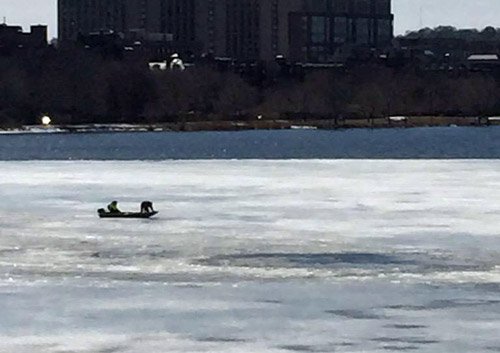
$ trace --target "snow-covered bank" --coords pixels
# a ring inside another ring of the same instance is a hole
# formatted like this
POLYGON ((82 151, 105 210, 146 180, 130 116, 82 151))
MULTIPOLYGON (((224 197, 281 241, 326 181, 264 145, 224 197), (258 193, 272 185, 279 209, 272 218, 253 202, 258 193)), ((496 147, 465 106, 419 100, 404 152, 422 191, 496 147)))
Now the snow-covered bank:
POLYGON ((51 133, 85 133, 108 132, 180 131, 223 131, 256 130, 309 129, 331 129, 398 128, 437 127, 463 127, 500 125, 500 120, 496 117, 426 117, 420 116, 416 117, 397 116, 397 117, 357 119, 342 118, 334 119, 329 118, 275 119, 233 120, 180 121, 171 123, 137 124, 94 124, 39 126, 24 126, 20 128, 0 128, 0 134, 28 134, 51 133))
POLYGON ((152 128, 151 126, 126 124, 94 124, 90 125, 66 125, 44 126, 23 126, 22 128, 0 129, 0 134, 10 135, 11 134, 43 134, 66 133, 82 133, 105 132, 132 132, 155 131, 169 131, 159 128, 152 128))

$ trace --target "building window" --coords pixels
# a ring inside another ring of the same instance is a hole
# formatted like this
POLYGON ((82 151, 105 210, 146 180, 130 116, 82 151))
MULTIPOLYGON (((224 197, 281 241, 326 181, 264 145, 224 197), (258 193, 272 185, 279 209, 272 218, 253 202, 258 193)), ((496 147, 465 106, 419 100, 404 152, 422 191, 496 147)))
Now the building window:
POLYGON ((328 41, 329 27, 329 18, 322 16, 311 16, 311 33, 310 38, 312 43, 324 43, 328 41))
POLYGON ((369 44, 370 40, 369 19, 365 18, 359 18, 357 21, 357 42, 358 44, 362 44, 364 45, 369 44))
POLYGON ((378 42, 382 44, 387 44, 392 40, 393 32, 393 27, 392 20, 378 20, 378 42))
POLYGON ((337 44, 342 44, 347 42, 348 33, 347 24, 347 18, 345 17, 335 17, 334 20, 334 43, 337 44))

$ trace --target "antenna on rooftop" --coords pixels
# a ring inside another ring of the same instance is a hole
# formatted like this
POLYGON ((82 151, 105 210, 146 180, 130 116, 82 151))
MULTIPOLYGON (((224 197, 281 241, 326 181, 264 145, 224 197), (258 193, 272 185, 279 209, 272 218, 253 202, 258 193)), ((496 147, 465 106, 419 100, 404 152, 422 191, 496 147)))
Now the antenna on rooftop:
POLYGON ((6 16, 3 16, 3 24, 6 25, 6 16))

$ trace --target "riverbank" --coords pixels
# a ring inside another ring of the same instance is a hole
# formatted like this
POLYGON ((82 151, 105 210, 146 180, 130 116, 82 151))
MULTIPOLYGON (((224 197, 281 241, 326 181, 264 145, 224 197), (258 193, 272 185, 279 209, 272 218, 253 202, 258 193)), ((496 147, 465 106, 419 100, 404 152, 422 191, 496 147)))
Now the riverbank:
POLYGON ((74 125, 28 126, 24 126, 17 128, 0 128, 0 134, 28 134, 51 133, 93 133, 116 132, 165 132, 227 131, 260 130, 327 129, 361 129, 371 128, 375 129, 386 128, 442 127, 449 126, 474 127, 500 125, 500 117, 409 117, 399 116, 399 117, 364 119, 271 119, 219 121, 192 121, 155 124, 96 124, 74 125))

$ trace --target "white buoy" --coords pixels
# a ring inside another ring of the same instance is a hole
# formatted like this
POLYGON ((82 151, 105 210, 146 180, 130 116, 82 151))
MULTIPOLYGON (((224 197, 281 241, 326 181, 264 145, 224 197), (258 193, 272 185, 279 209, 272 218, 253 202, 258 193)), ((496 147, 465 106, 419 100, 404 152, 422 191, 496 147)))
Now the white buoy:
POLYGON ((52 121, 50 117, 48 116, 43 116, 41 119, 42 124, 45 126, 46 126, 50 125, 52 121))

